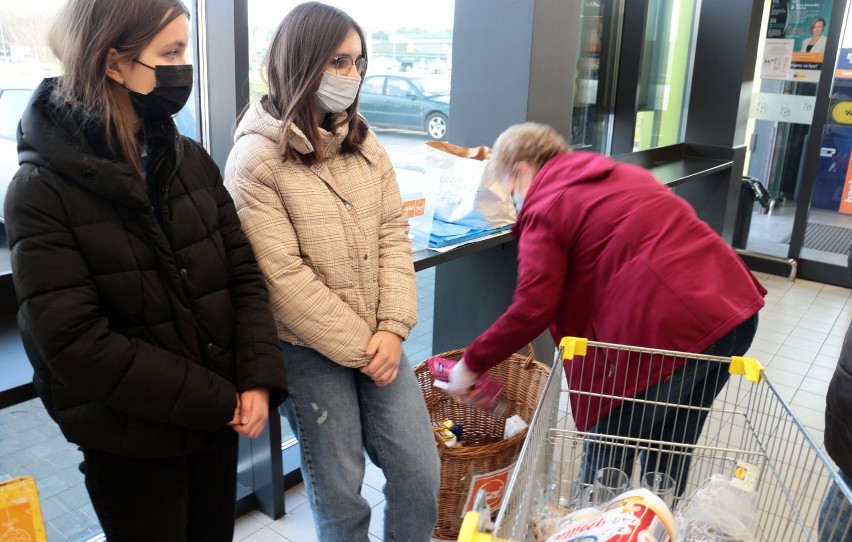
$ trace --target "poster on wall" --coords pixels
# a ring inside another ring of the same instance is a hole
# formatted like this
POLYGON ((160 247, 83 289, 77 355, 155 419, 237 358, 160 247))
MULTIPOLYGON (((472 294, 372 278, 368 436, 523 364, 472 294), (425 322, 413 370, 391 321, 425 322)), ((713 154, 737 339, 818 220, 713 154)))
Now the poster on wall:
POLYGON ((763 61, 765 78, 818 83, 829 31, 833 0, 772 0, 766 37, 767 41, 763 61), (785 70, 778 65, 784 58, 778 53, 783 50, 791 50, 789 69, 785 70), (786 49, 780 48, 783 42, 786 49))
POLYGON ((764 52, 761 70, 761 78, 768 79, 786 80, 789 78, 792 61, 793 47, 793 40, 770 38, 766 38, 764 46, 764 52))

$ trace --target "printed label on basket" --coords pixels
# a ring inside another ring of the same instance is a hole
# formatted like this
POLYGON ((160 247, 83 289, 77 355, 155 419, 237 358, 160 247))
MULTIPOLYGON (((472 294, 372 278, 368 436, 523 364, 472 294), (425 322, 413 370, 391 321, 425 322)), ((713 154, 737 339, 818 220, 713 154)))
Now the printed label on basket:
POLYGON ((470 487, 460 517, 464 517, 467 512, 473 510, 474 502, 480 489, 484 490, 486 495, 486 501, 492 512, 496 511, 501 505, 509 480, 509 478, 517 462, 513 462, 511 465, 488 473, 477 475, 473 475, 470 487))
POLYGON ((732 475, 731 483, 733 486, 738 488, 752 491, 755 489, 757 474, 757 468, 753 465, 738 459, 732 475))

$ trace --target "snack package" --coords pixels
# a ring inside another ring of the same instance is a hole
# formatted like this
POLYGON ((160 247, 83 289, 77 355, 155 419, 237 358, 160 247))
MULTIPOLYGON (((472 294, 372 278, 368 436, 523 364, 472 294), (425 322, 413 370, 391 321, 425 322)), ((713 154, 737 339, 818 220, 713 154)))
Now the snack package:
POLYGON ((599 542, 673 542, 678 539, 676 524, 671 512, 661 499, 647 489, 636 489, 624 493, 608 502, 602 509, 588 508, 575 511, 565 517, 559 524, 555 532, 548 537, 546 542, 576 542, 592 540, 599 542))
MULTIPOLYGON (((476 382, 475 386, 462 402, 484 409, 489 410, 499 417, 506 417, 511 410, 511 405, 504 402, 501 398, 504 385, 501 382, 487 373, 483 373, 476 382)), ((436 356, 432 356, 426 360, 429 371, 434 380, 433 385, 445 391, 448 390, 449 373, 459 361, 436 356)))
POLYGON ((426 360, 431 376, 437 381, 444 382, 449 382, 449 373, 458 362, 459 361, 436 356, 432 356, 426 360))
POLYGON ((452 430, 455 426, 451 420, 446 419, 439 422, 434 421, 432 422, 433 432, 438 436, 445 446, 450 447, 455 446, 458 441, 458 435, 452 430))

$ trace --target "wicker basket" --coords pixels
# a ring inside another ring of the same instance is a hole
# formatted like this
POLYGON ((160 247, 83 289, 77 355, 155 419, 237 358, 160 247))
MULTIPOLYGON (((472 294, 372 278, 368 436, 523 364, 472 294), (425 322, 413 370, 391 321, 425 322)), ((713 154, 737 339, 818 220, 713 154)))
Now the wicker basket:
MULTIPOLYGON (((438 519, 433 535, 439 539, 456 540, 462 519, 462 511, 472 475, 491 472, 508 466, 517 459, 526 435, 525 430, 507 439, 503 439, 505 418, 517 414, 529 424, 541 397, 550 368, 545 364, 535 361, 531 344, 527 356, 516 354, 489 370, 490 374, 504 383, 503 400, 512 405, 506 417, 499 418, 492 413, 475 407, 458 403, 443 391, 433 386, 434 378, 430 375, 427 363, 420 363, 414 369, 431 418, 436 421, 447 419, 464 426, 463 446, 448 447, 438 444, 441 461, 441 482, 438 500, 438 519)), ((463 349, 437 354, 441 357, 457 360, 463 356, 463 349)))

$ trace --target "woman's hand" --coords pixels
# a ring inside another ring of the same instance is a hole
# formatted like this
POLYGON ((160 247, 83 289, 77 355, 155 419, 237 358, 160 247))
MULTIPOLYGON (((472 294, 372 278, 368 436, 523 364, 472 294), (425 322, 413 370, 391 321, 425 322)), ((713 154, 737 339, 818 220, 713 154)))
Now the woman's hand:
POLYGON ((384 386, 393 382, 398 374, 402 352, 402 339, 394 333, 386 331, 377 331, 369 341, 365 353, 371 360, 367 365, 361 368, 361 372, 371 377, 378 386, 384 386))
POLYGON ((463 399, 467 398, 468 394, 475 386, 480 374, 468 369, 462 358, 452 369, 449 374, 449 386, 447 391, 451 396, 463 399))
POLYGON ((240 393, 238 399, 237 415, 231 425, 235 431, 251 438, 255 438, 260 435, 266 424, 269 412, 269 390, 266 388, 253 388, 240 393))
POLYGON ((240 421, 240 396, 238 392, 236 395, 236 405, 234 414, 231 421, 226 424, 232 426, 239 425, 240 421))

